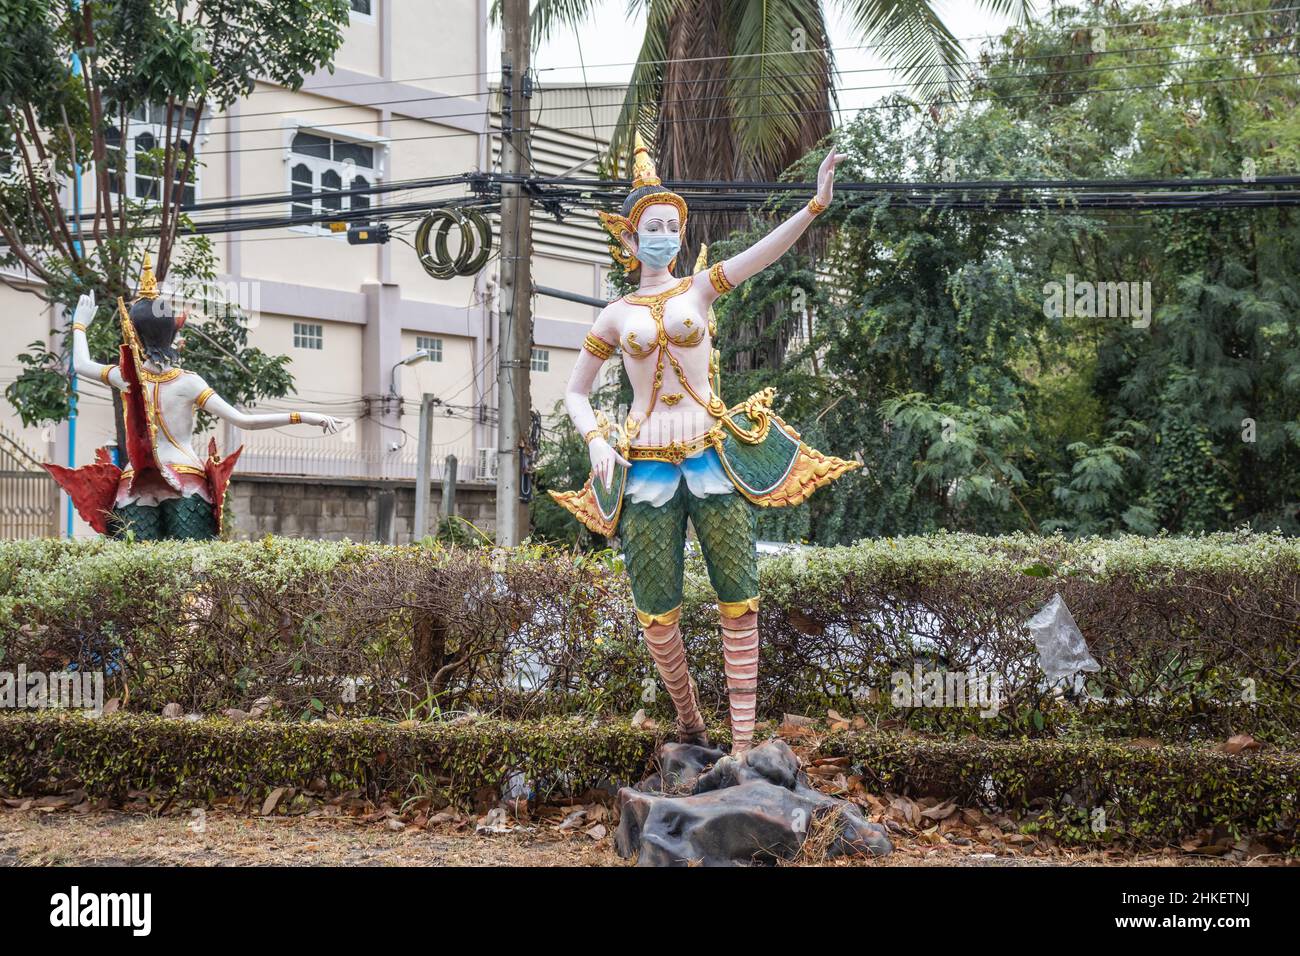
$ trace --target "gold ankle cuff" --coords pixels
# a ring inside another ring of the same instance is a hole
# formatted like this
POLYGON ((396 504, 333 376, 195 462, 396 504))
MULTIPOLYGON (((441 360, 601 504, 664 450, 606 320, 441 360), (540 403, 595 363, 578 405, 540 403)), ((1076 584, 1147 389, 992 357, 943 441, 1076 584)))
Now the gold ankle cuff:
POLYGON ((661 614, 652 614, 636 609, 636 615, 640 624, 644 628, 654 624, 665 625, 671 625, 677 623, 681 614, 681 605, 661 614))
POLYGON ((738 618, 750 612, 756 612, 759 608, 759 597, 755 596, 744 600, 733 602, 718 601, 719 614, 724 618, 731 619, 738 618))

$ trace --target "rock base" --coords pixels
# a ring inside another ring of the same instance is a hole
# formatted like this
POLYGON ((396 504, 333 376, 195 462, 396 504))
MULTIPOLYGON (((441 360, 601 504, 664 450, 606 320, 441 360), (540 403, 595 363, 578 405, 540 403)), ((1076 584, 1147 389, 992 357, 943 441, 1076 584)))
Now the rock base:
POLYGON ((623 859, 635 856, 640 866, 725 866, 766 864, 795 857, 809 836, 825 824, 834 836, 817 849, 829 857, 852 855, 884 856, 894 849, 883 828, 866 820, 854 804, 820 793, 808 785, 794 753, 784 741, 773 738, 737 758, 718 750, 687 744, 663 744, 658 753, 658 772, 635 787, 621 789, 618 798, 621 815, 614 848, 623 859))

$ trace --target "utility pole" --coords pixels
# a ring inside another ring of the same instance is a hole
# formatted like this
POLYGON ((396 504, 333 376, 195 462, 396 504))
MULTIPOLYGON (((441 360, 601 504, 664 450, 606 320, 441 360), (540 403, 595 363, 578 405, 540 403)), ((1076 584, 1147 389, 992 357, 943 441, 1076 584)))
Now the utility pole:
POLYGON ((424 393, 421 401, 418 438, 414 520, 410 541, 415 544, 429 534, 429 516, 431 449, 433 408, 434 394, 424 393))
POLYGON ((456 515, 456 501, 458 460, 455 455, 447 455, 444 460, 444 471, 441 506, 442 518, 453 519, 456 515))
POLYGON ((503 0, 501 7, 503 28, 502 65, 501 159, 506 181, 502 183, 500 260, 497 404, 498 410, 498 467, 496 493, 496 541, 499 546, 516 546, 529 532, 528 508, 520 500, 523 427, 531 412, 530 371, 532 340, 530 263, 532 251, 530 200, 519 178, 530 173, 528 137, 531 115, 529 0, 503 0))

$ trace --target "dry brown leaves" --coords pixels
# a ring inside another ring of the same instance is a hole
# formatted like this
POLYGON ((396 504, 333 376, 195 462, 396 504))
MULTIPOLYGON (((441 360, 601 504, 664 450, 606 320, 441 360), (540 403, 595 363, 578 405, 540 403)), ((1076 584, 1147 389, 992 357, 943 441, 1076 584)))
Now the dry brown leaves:
MULTIPOLYGON (((874 792, 854 770, 848 757, 817 755, 826 730, 862 729, 864 721, 829 710, 824 722, 803 715, 785 714, 777 730, 797 754, 811 786, 827 794, 854 802, 868 819, 885 827, 896 846, 896 856, 928 858, 940 853, 977 860, 1039 858, 1044 862, 1131 862, 1142 857, 1123 847, 1084 851, 1060 846, 1051 836, 1021 833, 1022 823, 1011 816, 960 805, 952 797, 874 792)), ((247 796, 218 797, 208 807, 246 817, 322 819, 410 835, 425 832, 486 838, 513 835, 533 840, 588 841, 607 846, 618 817, 609 793, 598 791, 531 805, 526 801, 501 801, 493 788, 484 787, 476 796, 477 814, 466 813, 441 798, 424 795, 398 802, 386 797, 375 802, 359 789, 331 795, 323 778, 306 788, 275 787, 258 802, 247 796)), ((196 812, 193 806, 156 792, 130 791, 123 800, 91 799, 84 790, 69 788, 65 792, 37 797, 0 796, 0 809, 10 812, 49 814, 63 812, 77 815, 114 809, 153 817, 188 816, 196 812)), ((1156 853, 1167 861, 1176 857, 1262 863, 1288 862, 1277 846, 1259 837, 1234 838, 1223 827, 1197 832, 1177 846, 1156 853)), ((818 863, 833 839, 835 827, 829 823, 808 837, 808 846, 796 862, 818 863)), ((1232 735, 1221 747, 1227 754, 1259 749, 1262 744, 1247 734, 1232 735)), ((1159 740, 1140 738, 1130 741, 1132 746, 1162 746, 1159 740)))

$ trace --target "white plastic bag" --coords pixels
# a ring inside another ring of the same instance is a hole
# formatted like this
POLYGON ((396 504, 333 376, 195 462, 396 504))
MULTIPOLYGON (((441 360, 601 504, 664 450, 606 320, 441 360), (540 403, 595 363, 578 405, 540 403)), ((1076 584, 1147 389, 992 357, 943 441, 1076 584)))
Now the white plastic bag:
POLYGON ((1095 672, 1100 670, 1100 664, 1090 655, 1086 642, 1069 609, 1059 593, 1055 594, 1026 624, 1038 650, 1040 665, 1050 681, 1067 678, 1081 671, 1095 672))

